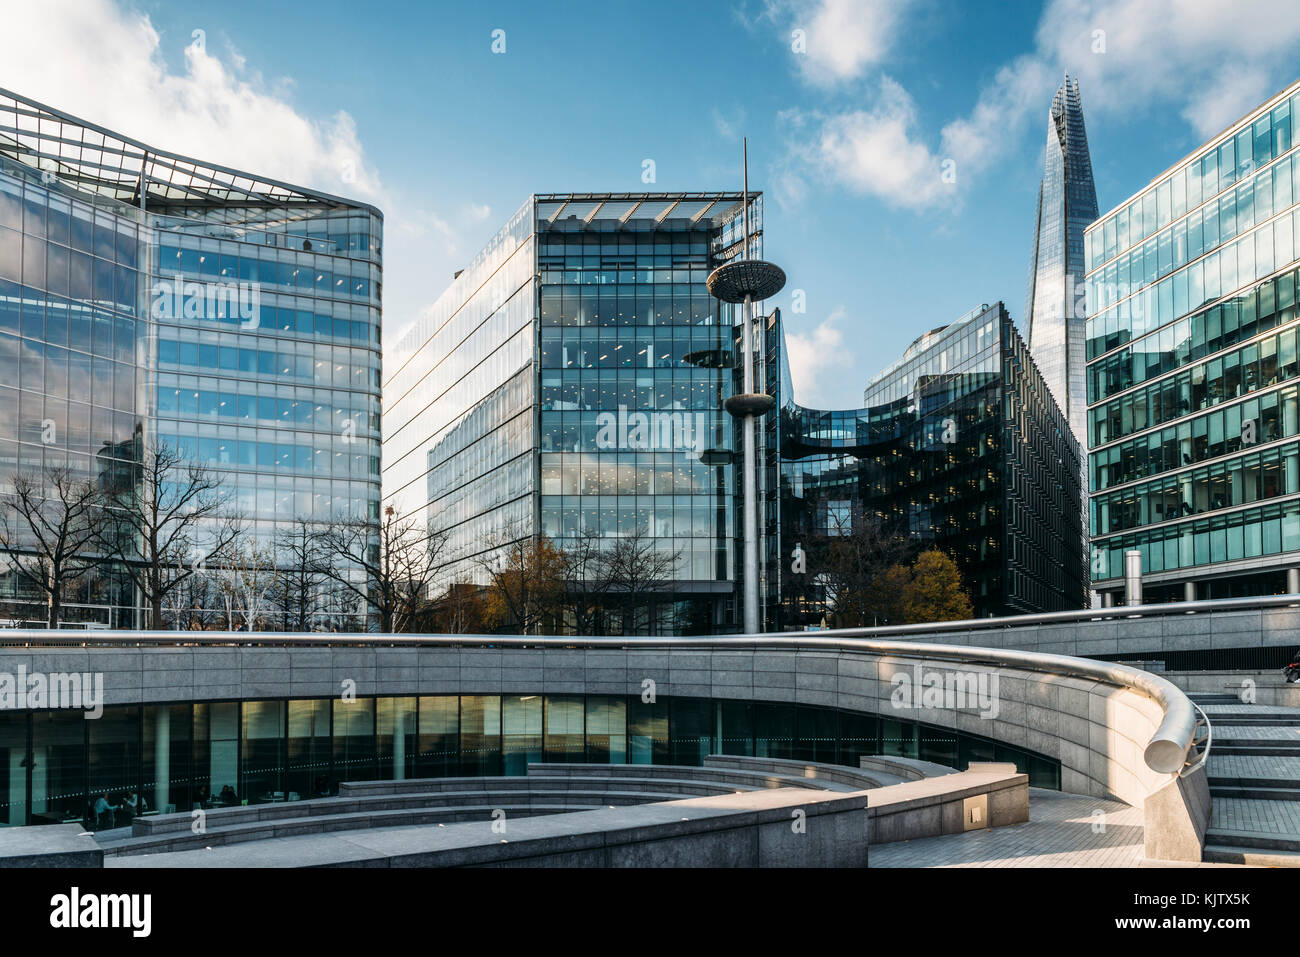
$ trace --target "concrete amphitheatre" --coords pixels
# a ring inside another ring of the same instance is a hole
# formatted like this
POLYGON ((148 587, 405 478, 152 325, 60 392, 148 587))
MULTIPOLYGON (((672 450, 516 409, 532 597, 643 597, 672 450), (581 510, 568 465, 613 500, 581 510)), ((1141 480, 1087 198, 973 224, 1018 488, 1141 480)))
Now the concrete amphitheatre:
MULTIPOLYGON (((122 713, 142 729, 123 779, 151 800, 146 813, 90 829, 67 810, 0 830, 0 865, 120 868, 239 866, 885 866, 942 864, 1290 864, 1299 858, 1300 698, 1268 662, 1292 654, 1300 621, 1300 596, 1283 596, 853 631, 705 638, 631 638, 119 632, 4 632, 0 646, 0 672, 104 674, 104 713, 122 713), (232 709, 239 758, 229 772, 246 798, 221 808, 192 799, 196 780, 222 782, 196 759, 183 767, 174 754, 210 754, 218 706, 232 709), (330 745, 300 767, 294 702, 319 703, 330 745), (435 710, 452 718, 454 755, 430 774, 423 758, 435 710), (503 715, 529 715, 528 745, 503 757, 503 715), (301 771, 333 780, 321 796, 297 784, 301 771), (467 737, 468 701, 481 714, 497 709, 467 737), (267 735, 252 729, 255 714, 279 714, 267 735), (339 750, 344 736, 370 741, 362 752, 339 750), (183 732, 173 723, 190 713, 206 717, 183 732), (362 703, 356 723, 341 687, 362 703)), ((54 786, 30 769, 22 779, 29 795, 54 786)), ((102 789, 97 778, 67 802, 69 809, 102 789)), ((93 727, 81 760, 98 761, 93 727)), ((27 726, 28 755, 43 731, 27 726)))

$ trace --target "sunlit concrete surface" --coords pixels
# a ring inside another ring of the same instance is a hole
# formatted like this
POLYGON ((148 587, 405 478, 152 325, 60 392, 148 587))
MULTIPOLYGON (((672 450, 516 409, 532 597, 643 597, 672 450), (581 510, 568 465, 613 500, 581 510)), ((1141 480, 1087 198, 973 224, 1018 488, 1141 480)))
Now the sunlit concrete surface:
POLYGON ((1030 789, 1030 820, 1023 824, 870 847, 867 866, 875 868, 900 867, 1136 867, 1143 861, 1143 812, 1120 802, 1038 789, 1030 789))

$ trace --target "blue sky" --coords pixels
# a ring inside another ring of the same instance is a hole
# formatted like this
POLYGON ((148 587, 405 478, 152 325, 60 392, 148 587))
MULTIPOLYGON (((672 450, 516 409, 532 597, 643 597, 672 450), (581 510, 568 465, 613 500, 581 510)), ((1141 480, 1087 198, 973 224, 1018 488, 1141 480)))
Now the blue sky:
POLYGON ((200 3, 148 0, 53 0, 18 11, 15 35, 32 38, 0 65, 1 85, 166 148, 376 202, 386 212, 385 323, 389 338, 413 320, 530 192, 736 189, 740 183, 740 134, 750 139, 750 182, 766 193, 766 253, 790 275, 782 297, 798 397, 810 405, 856 406, 865 382, 919 334, 984 302, 1004 299, 1016 319, 1022 314, 1032 221, 1050 98, 1065 69, 1079 76, 1101 208, 1110 209, 1224 125, 1296 78, 1300 27, 1289 0, 1245 0, 1229 5, 1190 0, 1014 0, 996 3, 925 0, 750 0, 640 3, 569 1, 506 3, 200 3), (788 309, 793 290, 806 292, 806 313, 788 309), (656 183, 641 182, 644 159, 655 161, 656 183), (493 30, 505 30, 505 53, 492 53, 493 30))

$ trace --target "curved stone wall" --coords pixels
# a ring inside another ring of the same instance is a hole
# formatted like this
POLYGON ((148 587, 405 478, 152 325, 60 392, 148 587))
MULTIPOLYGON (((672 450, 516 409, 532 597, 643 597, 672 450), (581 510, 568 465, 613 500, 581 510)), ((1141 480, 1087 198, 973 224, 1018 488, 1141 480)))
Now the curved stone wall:
POLYGON ((1209 808, 1203 768, 1186 779, 1178 776, 1193 736, 1195 713, 1188 699, 1169 682, 1132 668, 1054 655, 901 641, 865 641, 819 636, 695 639, 574 639, 407 636, 162 635, 158 633, 116 633, 83 640, 118 643, 119 648, 0 648, 0 671, 104 672, 105 705, 335 695, 350 684, 357 695, 505 694, 509 693, 650 695, 787 702, 897 717, 985 737, 1060 760, 1062 790, 1119 799, 1136 807, 1158 806, 1163 819, 1157 835, 1148 828, 1148 857, 1198 860, 1209 808), (194 646, 132 647, 130 641, 195 641, 194 646))

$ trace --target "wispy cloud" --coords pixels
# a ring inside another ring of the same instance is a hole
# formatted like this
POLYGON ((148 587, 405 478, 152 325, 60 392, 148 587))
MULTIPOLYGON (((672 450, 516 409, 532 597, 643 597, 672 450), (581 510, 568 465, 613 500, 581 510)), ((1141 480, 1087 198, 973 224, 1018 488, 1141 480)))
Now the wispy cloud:
POLYGON ((480 232, 492 209, 458 197, 454 213, 436 211, 426 197, 412 198, 384 183, 365 149, 355 119, 344 110, 317 117, 293 104, 293 77, 265 78, 238 50, 230 38, 213 33, 173 36, 160 34, 149 18, 111 0, 47 0, 40 4, 15 5, 5 11, 6 36, 23 38, 8 44, 0 63, 0 86, 159 148, 294 184, 373 203, 385 211, 385 231, 392 241, 385 247, 385 340, 394 341, 429 300, 429 264, 455 261, 464 255, 464 235, 480 232))
POLYGON ((843 377, 836 374, 856 368, 854 353, 847 346, 843 332, 839 325, 846 313, 844 306, 839 306, 825 318, 806 331, 794 331, 791 320, 787 319, 785 332, 787 357, 796 400, 803 405, 822 408, 855 407, 859 404, 861 396, 850 396, 835 388, 837 383, 842 383, 843 377))
POLYGON ((724 114, 719 108, 715 107, 711 111, 715 130, 721 138, 728 140, 737 140, 745 124, 747 114, 743 107, 734 107, 728 114, 724 114))
POLYGON ((888 56, 911 4, 911 0, 767 0, 763 16, 788 33, 790 51, 803 77, 815 85, 828 87, 859 79, 871 68, 880 65, 888 56))
POLYGON ((915 105, 905 89, 890 77, 883 77, 870 109, 814 117, 807 141, 794 147, 813 170, 860 193, 871 195, 893 206, 922 209, 951 200, 955 195, 951 164, 935 154, 916 136, 917 118, 915 105))
POLYGON ((279 81, 277 90, 253 72, 228 42, 203 34, 165 39, 183 59, 183 71, 171 72, 162 53, 164 40, 147 17, 128 11, 109 0, 48 0, 40 4, 16 4, 5 10, 6 34, 11 40, 0 62, 0 85, 158 147, 296 184, 377 202, 383 197, 383 185, 364 152, 353 117, 343 110, 323 119, 310 117, 296 108, 285 95, 292 83, 279 81), (227 52, 224 60, 213 51, 221 45, 227 52))
POLYGON ((1300 52, 1300 23, 1293 0, 1236 0, 1231 4, 1204 3, 1199 0, 1050 0, 1039 21, 1034 49, 997 73, 992 83, 984 88, 970 116, 951 122, 943 131, 945 142, 975 170, 986 168, 1006 154, 1027 118, 1045 120, 1051 93, 1066 72, 1078 77, 1086 109, 1090 115, 1122 115, 1164 107, 1185 117, 1199 137, 1208 138, 1250 110, 1280 86, 1294 79, 1296 54, 1300 52))
MULTIPOLYGON (((1271 92, 1294 78, 1296 55, 1300 50, 1300 19, 1295 16, 1294 0, 1240 0, 1231 4, 1206 3, 1201 0, 1049 0, 1039 20, 1033 48, 1001 68, 980 90, 973 108, 934 131, 924 129, 909 93, 895 80, 881 74, 864 110, 859 83, 850 87, 855 104, 787 117, 791 167, 781 174, 797 188, 810 171, 894 206, 921 211, 947 205, 983 173, 1020 146, 1027 123, 1045 122, 1052 92, 1066 72, 1078 77, 1089 115, 1121 115, 1162 107, 1185 118, 1199 137, 1207 138, 1257 105, 1271 92), (951 182, 938 179, 935 169, 947 169, 951 182)), ((888 43, 896 42, 907 3, 886 14, 871 2, 861 9, 858 31, 844 26, 843 20, 855 16, 841 0, 771 0, 769 17, 796 10, 823 35, 831 27, 843 36, 819 52, 820 62, 803 70, 807 81, 820 87, 865 76, 889 57, 888 43)))

